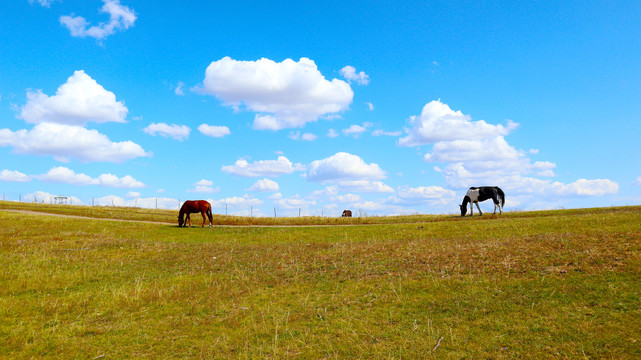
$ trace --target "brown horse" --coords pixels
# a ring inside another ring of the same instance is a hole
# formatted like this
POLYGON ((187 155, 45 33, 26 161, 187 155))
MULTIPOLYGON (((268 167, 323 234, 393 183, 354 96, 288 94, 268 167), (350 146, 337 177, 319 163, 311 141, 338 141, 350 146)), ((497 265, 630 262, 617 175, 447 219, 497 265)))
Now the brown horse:
POLYGON ((209 227, 213 226, 213 218, 210 203, 204 200, 199 200, 195 201, 185 201, 181 208, 179 212, 178 221, 178 226, 182 227, 186 226, 187 221, 189 223, 189 227, 191 227, 190 213, 196 213, 200 212, 203 218, 203 222, 201 227, 204 227, 206 221, 205 214, 207 214, 209 221, 209 227), (186 213, 186 217, 183 221, 183 219, 186 213))

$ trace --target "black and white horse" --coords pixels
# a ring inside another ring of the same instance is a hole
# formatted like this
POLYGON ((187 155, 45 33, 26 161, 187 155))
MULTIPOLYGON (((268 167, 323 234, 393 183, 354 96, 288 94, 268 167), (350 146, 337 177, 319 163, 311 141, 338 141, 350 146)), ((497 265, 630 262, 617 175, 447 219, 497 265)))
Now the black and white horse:
POLYGON ((494 215, 496 212, 496 208, 498 207, 501 215, 505 200, 505 193, 498 187, 471 187, 468 191, 463 200, 463 204, 458 206, 460 206, 461 216, 465 216, 467 211, 467 204, 470 203, 470 216, 473 216, 473 204, 476 204, 477 208, 479 211, 480 215, 483 215, 478 203, 490 199, 492 199, 494 203, 494 215))

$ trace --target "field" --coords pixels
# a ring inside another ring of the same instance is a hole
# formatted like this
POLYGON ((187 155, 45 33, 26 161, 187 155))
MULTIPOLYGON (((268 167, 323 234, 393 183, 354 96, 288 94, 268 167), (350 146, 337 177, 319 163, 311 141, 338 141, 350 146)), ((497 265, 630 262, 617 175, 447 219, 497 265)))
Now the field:
MULTIPOLYGON (((463 219, 457 216, 415 216, 383 218, 238 218, 217 216, 215 228, 176 228, 176 212, 134 209, 97 208, 0 202, 0 358, 82 358, 87 359, 160 358, 303 358, 307 359, 384 358, 394 359, 439 358, 641 358, 641 206, 628 207, 508 213, 463 219), (75 215, 71 217, 1 211, 13 209, 75 215)), ((202 219, 199 214, 192 219, 199 225, 202 219)))

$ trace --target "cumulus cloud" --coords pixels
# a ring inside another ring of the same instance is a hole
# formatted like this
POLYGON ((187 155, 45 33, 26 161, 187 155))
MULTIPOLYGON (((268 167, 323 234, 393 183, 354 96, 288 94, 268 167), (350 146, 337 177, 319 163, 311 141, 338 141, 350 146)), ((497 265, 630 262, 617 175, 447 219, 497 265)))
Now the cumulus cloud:
POLYGON ((222 171, 234 175, 246 177, 262 177, 260 176, 275 177, 292 173, 295 171, 304 171, 305 167, 300 164, 294 164, 284 156, 279 156, 277 160, 262 160, 251 163, 243 159, 237 160, 234 165, 223 166, 222 171))
POLYGON ((203 84, 197 91, 215 96, 227 105, 237 109, 244 105, 247 109, 256 113, 253 128, 259 130, 276 130, 302 127, 308 122, 315 121, 322 116, 329 116, 346 110, 353 99, 353 91, 347 82, 336 79, 329 81, 322 75, 313 60, 302 58, 297 62, 287 59, 279 63, 265 58, 255 61, 239 61, 226 57, 212 63, 208 66, 203 84))
POLYGON ((347 136, 352 136, 355 138, 357 138, 365 132, 372 126, 372 124, 368 122, 364 122, 362 126, 360 125, 353 124, 348 128, 342 130, 343 134, 347 136))
POLYGON ((68 184, 80 186, 97 185, 104 187, 117 188, 141 188, 146 186, 143 183, 128 175, 121 177, 111 174, 101 174, 96 179, 82 173, 76 173, 71 169, 64 167, 54 167, 47 172, 46 174, 33 176, 42 181, 68 184))
POLYGON ((355 192, 364 193, 389 193, 394 192, 394 189, 380 181, 364 180, 343 180, 341 181, 337 181, 336 183, 338 187, 341 191, 355 192))
POLYGON ((55 95, 49 97, 40 90, 27 92, 27 102, 21 109, 20 117, 28 123, 36 124, 45 122, 69 125, 83 126, 90 122, 102 123, 111 122, 124 123, 128 110, 122 102, 116 100, 116 96, 111 92, 105 89, 82 70, 75 72, 66 82, 58 88, 55 95))
POLYGON ((405 129, 407 136, 400 139, 398 143, 401 146, 417 146, 446 141, 484 139, 499 136, 505 136, 518 127, 518 124, 508 120, 507 125, 491 125, 482 120, 476 121, 472 121, 470 115, 465 115, 460 111, 453 111, 448 105, 443 103, 439 100, 435 100, 425 105, 420 116, 411 116, 409 120, 409 127, 405 129))
POLYGON ((195 183, 193 188, 189 190, 187 190, 187 192, 194 193, 215 193, 221 190, 217 187, 213 187, 213 182, 209 180, 203 179, 201 179, 201 180, 195 183))
POLYGON ((18 171, 13 171, 5 169, 1 171, 0 172, 0 181, 9 182, 27 182, 31 180, 31 177, 18 171))
POLYGON ((311 181, 318 181, 322 182, 329 181, 352 180, 376 180, 385 178, 385 173, 376 163, 366 164, 359 156, 350 154, 345 152, 339 152, 325 159, 313 161, 310 165, 306 178, 311 181))
POLYGON ((232 134, 227 126, 217 126, 205 124, 201 124, 198 128, 199 132, 200 132, 204 135, 211 137, 219 138, 232 134))
POLYGON ((349 65, 344 67, 339 71, 342 76, 351 83, 351 82, 355 82, 360 85, 369 85, 369 77, 365 72, 361 71, 357 73, 355 67, 349 65))
POLYGON ((619 189, 619 184, 608 179, 594 179, 590 180, 586 179, 579 179, 574 182, 566 185, 558 182, 555 182, 550 185, 552 187, 553 191, 560 195, 567 196, 577 195, 580 196, 600 196, 617 193, 619 189))
POLYGON ((270 179, 266 178, 265 178, 255 182, 249 190, 249 191, 264 192, 278 192, 280 189, 278 183, 270 179))
POLYGON ((529 162, 529 160, 522 151, 519 151, 507 143, 502 136, 497 136, 480 140, 459 140, 439 142, 433 145, 431 153, 427 153, 424 158, 426 161, 450 163, 460 162, 473 163, 476 167, 491 168, 520 167, 526 167, 529 162))
POLYGON ((297 195, 294 197, 284 198, 278 199, 275 203, 279 208, 288 210, 301 209, 306 209, 312 206, 316 205, 316 201, 307 199, 301 198, 297 195))
POLYGON ((165 137, 174 139, 180 141, 182 141, 188 138, 191 130, 188 126, 182 125, 173 124, 169 125, 165 123, 152 123, 142 130, 149 135, 155 136, 158 135, 165 137))
POLYGON ((73 37, 92 37, 98 40, 102 40, 108 36, 114 34, 116 31, 125 30, 133 26, 137 18, 135 12, 128 7, 121 5, 119 0, 103 0, 104 4, 99 12, 109 14, 109 21, 92 26, 85 18, 80 16, 66 15, 59 18, 60 23, 67 27, 73 37))
MULTIPOLYGON (((507 142, 505 137, 517 128, 519 124, 508 120, 506 125, 493 125, 483 121, 473 121, 469 115, 465 115, 460 111, 453 111, 450 107, 439 100, 426 104, 420 116, 410 116, 409 125, 405 130, 406 136, 398 140, 398 146, 413 146, 432 145, 424 156, 424 161, 447 164, 444 168, 434 166, 435 171, 442 173, 449 187, 454 188, 463 188, 485 184, 499 185, 509 194, 528 196, 532 194, 561 196, 600 196, 618 193, 618 183, 605 179, 586 180, 580 179, 568 184, 533 177, 554 177, 555 163, 548 161, 532 161, 529 156, 538 154, 538 150, 518 150, 507 142)), ((403 199, 400 190, 397 199, 403 199)))
POLYGON ((454 191, 438 186, 421 186, 417 187, 402 187, 397 190, 395 201, 409 204, 432 203, 443 203, 452 200, 456 195, 454 191))
POLYGON ((143 150, 139 145, 129 141, 113 142, 106 136, 95 130, 86 129, 82 127, 49 123, 40 123, 30 130, 19 130, 14 132, 8 129, 0 129, 0 146, 12 146, 15 153, 35 155, 52 155, 57 161, 69 162, 72 157, 85 162, 95 162, 93 161, 120 163, 138 157, 147 157, 152 155, 143 150))

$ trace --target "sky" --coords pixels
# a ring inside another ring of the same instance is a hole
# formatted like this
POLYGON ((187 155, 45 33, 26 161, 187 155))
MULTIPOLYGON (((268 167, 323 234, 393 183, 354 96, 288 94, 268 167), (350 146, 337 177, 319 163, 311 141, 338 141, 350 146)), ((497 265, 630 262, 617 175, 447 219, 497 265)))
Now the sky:
MULTIPOLYGON (((279 1, 7 0, 0 3, 0 197, 11 201, 53 202, 55 196, 65 196, 71 204, 177 209, 182 201, 201 198, 211 202, 215 214, 262 216, 340 216, 343 209, 351 209, 357 217, 408 214, 455 214, 469 186, 500 186, 506 194, 505 211, 641 205, 641 1, 626 1, 279 1)), ((484 202, 480 209, 493 211, 492 202, 484 202)))

